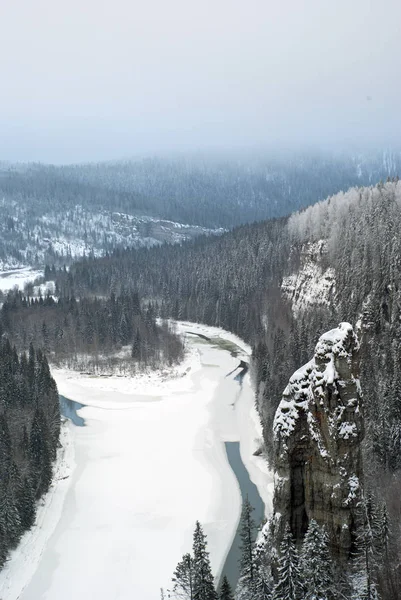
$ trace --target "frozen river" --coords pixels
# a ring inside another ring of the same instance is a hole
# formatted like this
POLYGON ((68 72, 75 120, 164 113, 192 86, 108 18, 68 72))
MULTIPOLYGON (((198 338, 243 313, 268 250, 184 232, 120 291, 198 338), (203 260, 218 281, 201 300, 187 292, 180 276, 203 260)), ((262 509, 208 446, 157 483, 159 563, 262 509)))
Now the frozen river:
MULTIPOLYGON (((241 385, 234 379, 235 373, 226 377, 239 363, 223 346, 194 336, 187 336, 192 353, 179 377, 148 380, 120 378, 94 378, 57 370, 53 372, 61 395, 86 405, 78 411, 85 424, 81 427, 70 425, 73 442, 75 466, 68 480, 60 516, 40 554, 32 576, 19 596, 20 600, 83 600, 90 598, 101 600, 159 600, 161 588, 168 589, 173 571, 182 554, 191 550, 193 528, 197 519, 201 522, 208 537, 212 567, 216 577, 220 574, 236 533, 241 507, 241 496, 238 482, 227 459, 225 442, 240 442, 242 461, 269 510, 271 499, 271 477, 262 458, 252 456, 259 443, 261 431, 254 411, 254 399, 247 374, 241 385)), ((225 338, 224 332, 211 328, 191 325, 191 329, 211 337, 225 338)), ((183 331, 189 328, 187 324, 180 326, 183 331)), ((11 593, 6 600, 15 600, 11 593)), ((12 560, 18 561, 18 552, 12 560)))

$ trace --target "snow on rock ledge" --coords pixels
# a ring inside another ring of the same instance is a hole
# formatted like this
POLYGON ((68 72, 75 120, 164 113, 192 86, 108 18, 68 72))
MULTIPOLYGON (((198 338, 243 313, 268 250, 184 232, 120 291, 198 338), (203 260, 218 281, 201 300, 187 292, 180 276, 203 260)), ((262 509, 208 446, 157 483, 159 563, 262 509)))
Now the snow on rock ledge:
POLYGON ((273 431, 275 444, 276 482, 274 504, 274 513, 281 516, 274 520, 275 538, 279 542, 286 523, 289 522, 296 540, 301 541, 311 518, 325 525, 331 537, 334 553, 346 559, 350 553, 356 519, 356 506, 360 498, 362 473, 361 444, 364 432, 361 390, 358 377, 359 369, 358 359, 359 343, 352 326, 348 323, 341 323, 338 327, 321 336, 316 346, 313 359, 292 375, 285 390, 274 419, 273 431))
POLYGON ((281 289, 283 296, 291 301, 292 309, 295 315, 304 309, 312 305, 323 306, 329 305, 332 297, 335 293, 335 272, 333 268, 325 268, 323 259, 327 252, 326 242, 322 240, 316 242, 308 243, 303 246, 300 259, 301 261, 299 271, 283 278, 281 289))

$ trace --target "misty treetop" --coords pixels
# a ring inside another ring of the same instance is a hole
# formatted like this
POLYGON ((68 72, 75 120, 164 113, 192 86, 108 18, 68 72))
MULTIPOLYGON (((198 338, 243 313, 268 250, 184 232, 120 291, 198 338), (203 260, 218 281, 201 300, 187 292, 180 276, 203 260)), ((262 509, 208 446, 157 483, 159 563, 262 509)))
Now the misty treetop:
POLYGON ((6 269, 26 265, 42 266, 44 262, 62 265, 84 255, 99 256, 116 248, 147 246, 165 241, 178 242, 218 228, 228 228, 264 219, 281 217, 332 194, 356 185, 365 185, 394 176, 401 171, 401 156, 399 152, 375 152, 360 154, 329 152, 319 154, 305 151, 297 153, 259 153, 210 157, 202 155, 170 158, 149 158, 140 160, 64 166, 33 164, 12 165, 0 163, 0 268, 6 269))

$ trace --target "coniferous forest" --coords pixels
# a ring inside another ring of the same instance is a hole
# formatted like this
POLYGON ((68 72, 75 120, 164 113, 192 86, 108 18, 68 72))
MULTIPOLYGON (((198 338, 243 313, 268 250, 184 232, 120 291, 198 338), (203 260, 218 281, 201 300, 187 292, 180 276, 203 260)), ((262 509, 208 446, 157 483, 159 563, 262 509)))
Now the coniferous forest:
POLYGON ((32 526, 35 520, 36 502, 48 489, 52 480, 52 464, 55 458, 59 441, 60 417, 57 387, 51 375, 46 357, 41 350, 35 350, 31 344, 28 352, 19 353, 4 337, 0 344, 0 401, 1 405, 0 424, 0 561, 3 566, 10 549, 16 546, 24 532, 32 526))
POLYGON ((177 362, 183 357, 183 344, 165 321, 160 325, 156 323, 156 310, 152 303, 143 306, 137 293, 123 292, 117 296, 113 294, 108 298, 82 298, 78 300, 73 296, 67 296, 55 300, 52 296, 33 298, 18 292, 9 293, 0 312, 0 331, 9 336, 21 351, 31 343, 37 344, 50 356, 53 363, 66 364, 74 368, 109 369, 124 367, 128 371, 134 371, 144 367, 158 367, 177 362), (125 354, 116 358, 115 353, 125 348, 125 354))

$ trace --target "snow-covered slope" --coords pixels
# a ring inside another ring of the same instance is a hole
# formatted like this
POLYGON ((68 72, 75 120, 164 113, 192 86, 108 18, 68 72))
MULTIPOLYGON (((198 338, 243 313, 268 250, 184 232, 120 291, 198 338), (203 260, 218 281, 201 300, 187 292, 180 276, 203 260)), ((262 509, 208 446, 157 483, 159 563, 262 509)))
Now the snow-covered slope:
POLYGON ((73 209, 48 211, 43 214, 32 215, 29 206, 2 198, 0 202, 0 271, 27 266, 42 266, 46 263, 69 261, 86 255, 100 256, 117 247, 150 247, 164 242, 179 243, 202 234, 210 235, 222 233, 223 229, 208 229, 203 227, 175 222, 144 215, 135 215, 103 210, 95 213, 77 204, 73 209))

